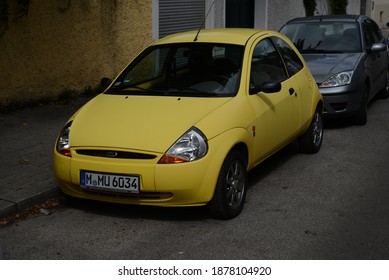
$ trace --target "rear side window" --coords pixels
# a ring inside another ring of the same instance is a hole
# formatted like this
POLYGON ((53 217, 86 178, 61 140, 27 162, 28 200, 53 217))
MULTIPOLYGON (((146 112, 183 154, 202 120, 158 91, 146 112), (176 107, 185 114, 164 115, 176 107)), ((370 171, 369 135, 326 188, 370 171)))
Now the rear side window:
POLYGON ((298 56, 292 48, 285 41, 280 38, 276 37, 273 37, 272 39, 278 48, 281 54, 287 69, 289 76, 292 76, 301 70, 304 66, 302 62, 298 56))

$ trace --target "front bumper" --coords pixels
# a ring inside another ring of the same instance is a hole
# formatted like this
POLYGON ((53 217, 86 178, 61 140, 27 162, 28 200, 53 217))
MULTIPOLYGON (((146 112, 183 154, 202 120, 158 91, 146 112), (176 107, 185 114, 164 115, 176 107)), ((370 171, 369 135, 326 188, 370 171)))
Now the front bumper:
POLYGON ((193 162, 176 164, 158 164, 157 162, 162 155, 158 155, 155 159, 148 160, 142 159, 116 159, 82 155, 77 153, 77 149, 72 149, 72 157, 66 157, 54 150, 54 173, 60 190, 67 195, 79 198, 116 203, 142 205, 167 206, 198 206, 207 204, 212 198, 220 168, 223 158, 218 159, 212 153, 211 148, 205 157, 199 160, 193 162), (80 187, 80 170, 85 170, 89 171, 134 176, 138 176, 140 180, 139 194, 127 194, 103 191, 87 190, 80 187))
POLYGON ((352 86, 350 85, 337 87, 327 88, 319 88, 324 100, 324 114, 327 116, 339 116, 354 115, 360 110, 362 97, 364 93, 365 87, 363 83, 356 86, 352 86))

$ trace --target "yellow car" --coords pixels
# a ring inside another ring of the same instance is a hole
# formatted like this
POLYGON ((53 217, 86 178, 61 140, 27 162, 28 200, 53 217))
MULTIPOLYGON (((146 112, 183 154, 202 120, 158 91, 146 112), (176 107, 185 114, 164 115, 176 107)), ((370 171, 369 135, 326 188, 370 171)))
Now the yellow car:
POLYGON ((276 32, 251 29, 221 29, 188 32, 172 35, 155 42, 136 57, 113 82, 106 78, 101 82, 109 87, 85 105, 69 119, 58 136, 54 152, 54 169, 59 188, 66 195, 79 198, 126 204, 165 206, 209 206, 210 212, 215 218, 228 219, 235 217, 242 211, 247 191, 247 172, 292 141, 298 139, 302 152, 315 153, 319 151, 323 136, 322 112, 323 100, 316 84, 301 55, 287 38, 276 32))

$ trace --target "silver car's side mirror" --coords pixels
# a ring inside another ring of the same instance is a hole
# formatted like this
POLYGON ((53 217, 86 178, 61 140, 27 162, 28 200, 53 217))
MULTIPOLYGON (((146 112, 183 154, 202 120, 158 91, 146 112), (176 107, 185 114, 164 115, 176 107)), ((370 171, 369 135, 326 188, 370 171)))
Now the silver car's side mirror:
POLYGON ((370 49, 370 52, 374 53, 378 52, 382 52, 387 50, 387 46, 384 44, 380 43, 376 43, 375 45, 374 43, 370 49))

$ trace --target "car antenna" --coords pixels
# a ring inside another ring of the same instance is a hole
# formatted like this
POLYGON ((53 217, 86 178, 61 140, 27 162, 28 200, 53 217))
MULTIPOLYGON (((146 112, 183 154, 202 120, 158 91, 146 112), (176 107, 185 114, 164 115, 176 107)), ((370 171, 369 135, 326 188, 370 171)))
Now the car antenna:
POLYGON ((206 20, 214 4, 214 1, 213 1, 203 21, 194 39, 194 42, 196 42, 198 38, 198 36, 205 23, 206 20))

